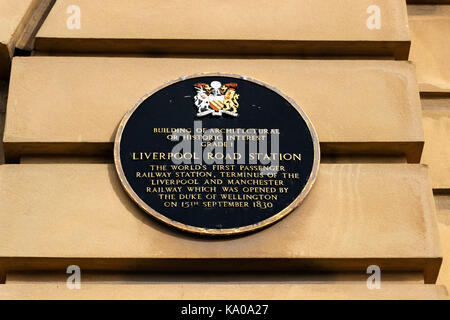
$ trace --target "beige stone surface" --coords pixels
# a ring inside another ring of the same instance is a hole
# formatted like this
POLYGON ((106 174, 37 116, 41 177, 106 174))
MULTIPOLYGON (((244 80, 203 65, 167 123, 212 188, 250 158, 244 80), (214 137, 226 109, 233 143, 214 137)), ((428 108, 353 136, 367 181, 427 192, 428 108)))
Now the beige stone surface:
POLYGON ((392 164, 322 164, 316 184, 302 205, 277 224, 260 232, 237 238, 201 238, 182 233, 160 224, 139 209, 127 196, 120 185, 114 167, 106 164, 22 164, 0 166, 0 266, 0 270, 7 271, 32 269, 37 270, 64 270, 69 264, 76 264, 87 270, 151 270, 155 271, 224 270, 304 270, 353 271, 364 272, 369 265, 376 264, 386 271, 423 272, 427 283, 435 282, 441 261, 441 253, 434 206, 427 170, 422 165, 392 164))
POLYGON ((421 98, 421 102, 422 106, 423 109, 438 110, 446 110, 450 109, 450 96, 449 96, 444 93, 443 94, 429 95, 425 93, 421 98))
POLYGON ((20 35, 17 40, 16 44, 16 48, 31 52, 34 48, 34 44, 35 36, 37 32, 47 16, 56 0, 37 0, 32 8, 27 18, 26 24, 23 27, 20 35))
POLYGON ((401 59, 407 59, 409 50, 409 39, 406 6, 403 0, 387 0, 377 1, 381 16, 381 28, 369 30, 366 22, 372 13, 367 13, 368 7, 374 4, 372 0, 360 0, 356 2, 352 0, 331 1, 325 0, 286 0, 282 2, 253 0, 245 1, 234 0, 217 2, 212 5, 208 0, 200 0, 191 2, 180 0, 162 1, 154 0, 130 0, 126 2, 119 0, 109 0, 107 6, 100 0, 61 0, 56 3, 37 35, 36 44, 37 50, 49 51, 104 52, 151 52, 160 53, 175 52, 254 53, 277 54, 348 54, 396 56, 401 59), (66 12, 71 5, 79 6, 81 14, 80 29, 67 28, 67 20, 71 15, 66 12))
POLYGON ((443 194, 438 193, 434 195, 434 196, 436 208, 439 211, 437 212, 444 210, 450 210, 450 194, 441 193, 443 194))
POLYGON ((432 108, 423 110, 423 123, 425 138, 425 143, 421 163, 427 164, 429 166, 433 189, 438 190, 450 190, 450 99, 448 99, 448 109, 432 108))
POLYGON ((398 284, 382 284, 380 290, 369 290, 365 283, 357 284, 343 284, 339 285, 333 284, 283 284, 249 283, 230 284, 220 283, 205 283, 201 284, 191 283, 184 283, 166 284, 134 284, 130 285, 83 284, 79 290, 70 290, 63 284, 12 284, 0 285, 0 300, 31 299, 112 299, 116 300, 125 299, 152 299, 156 300, 177 299, 185 299, 202 300, 206 299, 219 300, 234 300, 311 299, 335 299, 339 300, 360 299, 428 299, 432 300, 439 299, 448 299, 447 289, 443 286, 431 285, 398 284))
POLYGON ((6 82, 0 80, 0 164, 3 164, 5 160, 4 154, 3 141, 3 135, 5 123, 5 117, 8 90, 8 86, 6 82))
POLYGON ((450 288, 450 195, 446 195, 446 200, 448 205, 446 209, 438 209, 438 220, 439 232, 442 245, 443 255, 443 261, 437 282, 438 283, 450 288))
POLYGON ((443 253, 443 263, 439 274, 438 283, 445 285, 448 287, 450 286, 450 194, 444 194, 435 194, 435 200, 437 212, 439 230, 443 253))
POLYGON ((168 81, 185 75, 203 72, 223 72, 241 74, 263 81, 277 88, 295 100, 306 112, 317 130, 323 153, 404 155, 412 162, 419 162, 423 143, 422 119, 419 95, 413 66, 407 62, 381 61, 311 60, 278 59, 146 58, 55 57, 14 58, 5 132, 6 152, 10 158, 17 158, 22 154, 68 153, 73 155, 86 154, 110 154, 116 129, 123 115, 144 95, 168 81))
POLYGON ((13 1, 9 0, 0 0, 0 79, 4 79, 8 77, 11 60, 11 58, 14 52, 14 46, 23 29, 32 10, 38 2, 38 0, 17 0, 13 1))
POLYGON ((450 43, 449 39, 450 29, 450 5, 435 5, 433 6, 415 5, 408 6, 409 22, 411 33, 411 50, 409 59, 415 63, 417 67, 417 74, 420 90, 423 92, 450 92, 450 64, 449 60, 450 54, 450 43))

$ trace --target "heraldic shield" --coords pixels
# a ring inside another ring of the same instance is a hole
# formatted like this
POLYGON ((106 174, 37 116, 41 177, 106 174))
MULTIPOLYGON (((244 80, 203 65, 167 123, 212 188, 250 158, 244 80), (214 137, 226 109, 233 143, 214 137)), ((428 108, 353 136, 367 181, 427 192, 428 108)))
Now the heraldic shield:
POLYGON ((238 116, 238 109, 239 105, 238 101, 239 95, 236 91, 237 87, 237 83, 227 83, 222 85, 222 83, 218 81, 213 81, 209 84, 205 83, 198 83, 194 85, 196 92, 194 99, 195 106, 197 107, 197 117, 202 117, 211 114, 214 116, 222 116, 224 113, 235 117, 238 116))

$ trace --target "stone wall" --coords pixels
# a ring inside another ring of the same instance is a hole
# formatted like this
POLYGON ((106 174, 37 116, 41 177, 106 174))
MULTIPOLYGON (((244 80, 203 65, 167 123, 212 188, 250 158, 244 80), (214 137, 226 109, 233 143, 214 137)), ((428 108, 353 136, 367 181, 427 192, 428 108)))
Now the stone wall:
POLYGON ((406 4, 404 0, 375 1, 367 0, 331 2, 327 0, 295 1, 226 1, 211 5, 211 1, 110 0, 108 6, 98 0, 50 1, 30 1, 23 7, 8 4, 8 10, 0 10, 0 16, 11 32, 0 42, 8 53, 0 57, 5 82, 0 85, 0 98, 8 103, 0 107, 0 121, 6 121, 3 138, 5 162, 0 168, 0 299, 42 298, 87 299, 103 298, 204 299, 246 298, 251 299, 448 299, 446 288, 450 285, 450 238, 450 72, 448 35, 450 31, 450 6, 442 4, 406 4), (123 115, 142 96, 167 81, 198 72, 224 72, 244 75, 269 83, 295 100, 306 111, 318 133, 322 153, 319 176, 308 198, 286 218, 267 229, 238 238, 216 239, 196 237, 165 227, 141 211, 124 192, 114 171, 112 152, 115 132, 123 115), (82 290, 66 289, 67 266, 78 265, 82 271, 82 290), (383 284, 381 290, 370 290, 366 284, 370 264, 381 267, 383 284))

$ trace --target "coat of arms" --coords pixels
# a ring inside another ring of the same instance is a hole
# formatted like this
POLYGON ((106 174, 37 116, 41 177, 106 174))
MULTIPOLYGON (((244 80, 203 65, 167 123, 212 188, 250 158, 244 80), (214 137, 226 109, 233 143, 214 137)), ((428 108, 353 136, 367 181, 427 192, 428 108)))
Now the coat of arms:
POLYGON ((218 81, 213 81, 209 84, 205 83, 198 83, 194 85, 196 92, 194 99, 194 103, 198 110, 197 117, 201 117, 210 114, 217 116, 222 116, 222 114, 226 114, 237 117, 239 112, 237 112, 239 104, 238 102, 239 94, 236 93, 237 83, 231 83, 223 84, 218 81))

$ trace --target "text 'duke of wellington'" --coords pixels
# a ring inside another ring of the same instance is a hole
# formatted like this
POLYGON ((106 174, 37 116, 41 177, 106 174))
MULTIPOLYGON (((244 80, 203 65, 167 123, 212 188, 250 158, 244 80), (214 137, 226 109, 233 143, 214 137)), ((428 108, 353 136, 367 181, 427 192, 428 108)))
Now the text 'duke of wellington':
POLYGON ((272 224, 288 214, 301 203, 311 189, 318 172, 320 153, 317 135, 308 117, 294 101, 274 88, 262 82, 239 75, 220 73, 209 73, 182 77, 167 83, 148 94, 126 113, 117 131, 114 150, 115 163, 119 178, 127 193, 145 212, 170 225, 183 230, 201 234, 218 235, 231 235, 256 230, 272 224))

